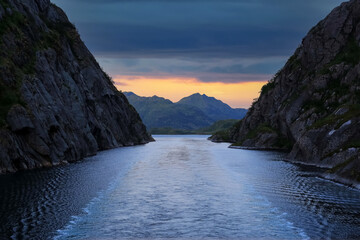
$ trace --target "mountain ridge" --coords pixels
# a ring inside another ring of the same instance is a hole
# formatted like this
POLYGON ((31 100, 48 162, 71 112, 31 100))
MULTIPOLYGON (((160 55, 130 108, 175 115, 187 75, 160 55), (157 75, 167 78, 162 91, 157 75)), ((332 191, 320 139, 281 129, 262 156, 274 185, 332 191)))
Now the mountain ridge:
POLYGON ((232 108, 227 104, 213 97, 210 97, 204 94, 195 93, 187 97, 185 97, 178 101, 177 104, 184 104, 193 106, 197 107, 203 111, 207 115, 215 121, 229 119, 240 119, 244 117, 247 111, 247 110, 239 108, 232 108))
POLYGON ((138 111, 145 124, 149 129, 160 128, 169 128, 175 130, 195 130, 207 127, 219 120, 233 119, 236 118, 240 119, 245 115, 246 109, 241 109, 235 110, 226 104, 214 98, 206 96, 207 95, 194 94, 182 99, 175 103, 167 99, 155 95, 151 97, 141 97, 132 92, 123 92, 130 102, 138 111), (210 99, 218 105, 214 108, 209 107, 210 111, 204 111, 197 103, 197 99, 200 95, 203 101, 210 99), (219 115, 215 119, 209 115, 214 115, 215 112, 219 115), (219 111, 222 105, 225 110, 223 111, 219 111))

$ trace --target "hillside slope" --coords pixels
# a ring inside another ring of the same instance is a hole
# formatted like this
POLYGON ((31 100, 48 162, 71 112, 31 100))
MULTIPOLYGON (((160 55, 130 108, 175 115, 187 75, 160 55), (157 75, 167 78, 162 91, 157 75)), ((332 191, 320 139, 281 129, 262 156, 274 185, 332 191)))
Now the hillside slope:
POLYGON ((54 5, 48 0, 0 0, 0 142, 0 173, 56 165, 67 162, 72 162, 93 154, 100 150, 123 146, 145 143, 152 140, 135 109, 129 104, 125 96, 116 90, 110 79, 102 70, 92 55, 81 40, 75 28, 69 21, 63 11, 54 5))
MULTIPOLYGON (((263 87, 259 98, 253 105, 244 119, 236 126, 232 128, 228 137, 230 141, 235 142, 239 145, 248 147, 286 149, 290 151, 288 159, 330 168, 329 173, 335 173, 337 179, 347 182, 360 181, 360 40, 360 0, 351 0, 334 9, 328 16, 312 29, 303 40, 300 46, 282 69, 268 84, 263 87)), ((211 138, 215 141, 223 140, 223 136, 216 135, 211 138)))

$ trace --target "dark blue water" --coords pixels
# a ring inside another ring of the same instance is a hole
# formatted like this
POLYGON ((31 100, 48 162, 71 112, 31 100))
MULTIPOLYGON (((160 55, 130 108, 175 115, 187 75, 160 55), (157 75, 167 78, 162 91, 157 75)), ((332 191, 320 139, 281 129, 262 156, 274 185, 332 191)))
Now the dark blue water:
POLYGON ((61 167, 26 172, 0 177, 0 239, 137 239, 141 238, 152 239, 176 238, 181 239, 360 239, 360 191, 319 178, 319 171, 295 165, 282 161, 282 153, 239 150, 227 148, 228 144, 217 144, 207 141, 205 136, 155 136, 157 141, 144 146, 123 148, 102 152, 81 162, 61 167))

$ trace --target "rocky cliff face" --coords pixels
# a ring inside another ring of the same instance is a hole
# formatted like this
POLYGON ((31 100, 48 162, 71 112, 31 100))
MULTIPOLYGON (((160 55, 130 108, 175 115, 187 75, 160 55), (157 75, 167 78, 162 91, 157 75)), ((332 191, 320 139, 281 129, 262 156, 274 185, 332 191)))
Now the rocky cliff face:
POLYGON ((29 169, 75 161, 87 156, 95 154, 99 150, 144 143, 152 140, 134 108, 130 105, 124 95, 116 90, 110 79, 102 70, 92 55, 81 40, 75 28, 68 20, 63 11, 54 5, 48 0, 0 0, 0 173, 17 171, 23 169, 29 169))
MULTIPOLYGON (((260 97, 252 106, 245 119, 231 129, 227 139, 241 146, 259 148, 286 149, 290 150, 289 159, 330 168, 329 173, 336 173, 337 178, 348 181, 360 181, 360 41, 360 0, 353 0, 342 4, 332 11, 329 15, 310 31, 294 54, 285 65, 268 84, 263 87, 260 97)), ((213 136, 213 140, 224 140, 224 136, 213 136)))

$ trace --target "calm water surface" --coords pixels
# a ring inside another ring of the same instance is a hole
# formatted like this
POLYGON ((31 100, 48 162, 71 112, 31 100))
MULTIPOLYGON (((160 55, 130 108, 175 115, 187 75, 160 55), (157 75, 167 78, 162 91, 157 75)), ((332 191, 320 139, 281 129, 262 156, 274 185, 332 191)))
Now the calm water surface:
POLYGON ((78 163, 60 167, 20 173, 0 177, 0 239, 136 239, 140 238, 153 239, 173 238, 186 239, 352 239, 360 238, 360 192, 356 190, 319 178, 319 170, 309 169, 282 161, 282 153, 237 150, 227 148, 228 144, 217 144, 207 141, 205 136, 155 136, 157 141, 146 145, 106 151, 78 163))

